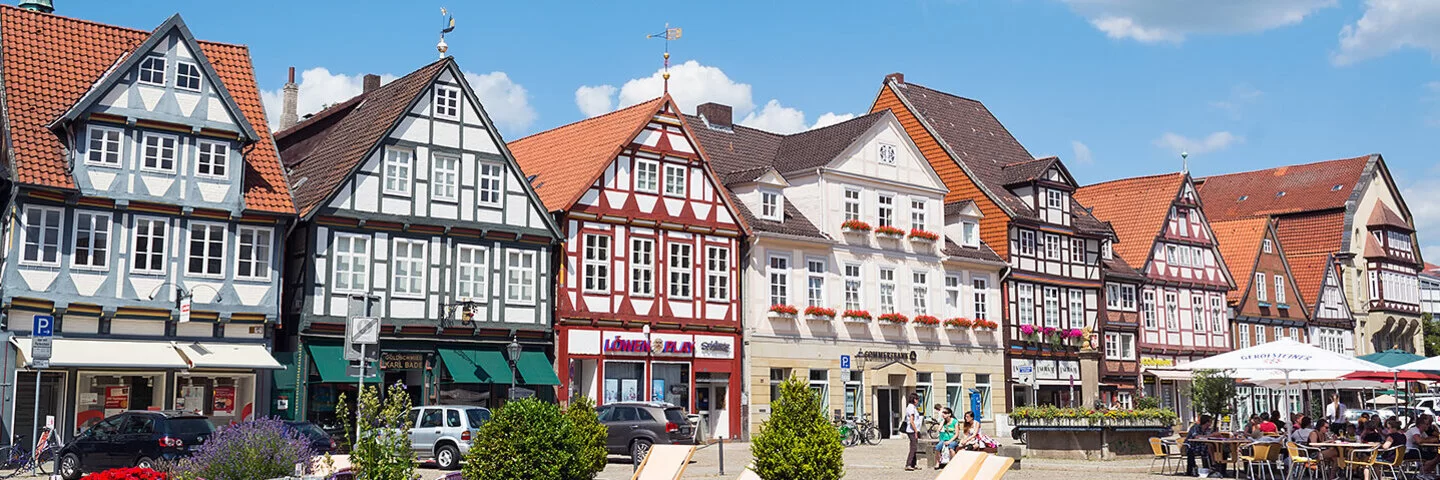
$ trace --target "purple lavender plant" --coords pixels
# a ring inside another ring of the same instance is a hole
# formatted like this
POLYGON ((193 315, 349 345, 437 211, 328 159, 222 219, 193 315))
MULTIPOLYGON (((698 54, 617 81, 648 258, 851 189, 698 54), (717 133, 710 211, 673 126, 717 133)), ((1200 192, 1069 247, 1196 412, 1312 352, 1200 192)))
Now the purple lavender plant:
POLYGON ((292 474, 296 464, 303 464, 307 470, 314 455, 309 443, 300 433, 287 427, 283 421, 277 418, 267 418, 228 426, 216 431, 192 456, 177 463, 172 470, 172 477, 180 479, 236 480, 248 480, 283 477, 292 474))

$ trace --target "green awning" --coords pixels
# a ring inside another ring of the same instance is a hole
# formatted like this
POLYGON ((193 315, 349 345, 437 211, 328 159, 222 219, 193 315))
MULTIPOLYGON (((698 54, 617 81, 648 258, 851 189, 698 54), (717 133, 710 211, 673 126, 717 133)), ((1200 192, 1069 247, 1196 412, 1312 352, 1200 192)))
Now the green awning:
MULTIPOLYGON (((348 375, 346 370, 349 361, 344 359, 343 346, 335 345, 312 345, 306 345, 316 370, 320 375, 322 383, 357 383, 358 378, 348 375)), ((380 383, 379 374, 365 379, 366 383, 380 383)), ((375 362, 370 362, 367 366, 367 373, 375 371, 375 362)))
POLYGON ((447 370, 455 383, 508 384, 512 382, 513 378, 509 365, 502 353, 494 350, 456 349, 439 348, 437 350, 447 370))
POLYGON ((560 385, 559 380, 554 368, 544 352, 522 352, 516 366, 525 385, 560 385))
POLYGON ((281 370, 271 372, 275 391, 291 390, 295 390, 297 375, 295 363, 296 352, 276 352, 271 355, 285 368, 281 370))

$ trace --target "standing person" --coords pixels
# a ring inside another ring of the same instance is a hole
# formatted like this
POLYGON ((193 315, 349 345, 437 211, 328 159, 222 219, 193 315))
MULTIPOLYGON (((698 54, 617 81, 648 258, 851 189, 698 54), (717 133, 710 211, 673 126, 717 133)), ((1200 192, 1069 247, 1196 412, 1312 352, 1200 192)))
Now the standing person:
POLYGON ((904 415, 902 423, 902 432, 906 434, 909 441, 908 453, 906 459, 905 471, 913 471, 917 469, 916 465, 917 461, 918 447, 918 436, 920 429, 920 416, 917 405, 919 400, 918 394, 911 394, 908 399, 907 405, 904 411, 904 415))
POLYGON ((959 443, 955 440, 959 426, 958 420, 953 417, 953 411, 947 407, 936 409, 941 412, 941 426, 938 435, 938 440, 935 450, 936 459, 934 463, 937 470, 943 468, 948 461, 949 455, 945 452, 953 452, 959 443))
POLYGON ((1348 423, 1347 417, 1348 409, 1340 400, 1339 392, 1332 394, 1332 402, 1326 406, 1325 413, 1326 418, 1331 424, 1331 431, 1344 431, 1344 424, 1348 423))

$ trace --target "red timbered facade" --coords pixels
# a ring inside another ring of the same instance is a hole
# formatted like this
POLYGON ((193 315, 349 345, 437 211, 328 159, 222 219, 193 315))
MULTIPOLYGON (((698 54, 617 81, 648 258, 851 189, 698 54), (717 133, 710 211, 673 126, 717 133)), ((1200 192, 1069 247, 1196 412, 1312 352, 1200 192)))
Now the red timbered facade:
POLYGON ((557 288, 557 367, 561 383, 560 402, 583 395, 603 404, 625 401, 665 401, 706 417, 708 432, 740 433, 741 372, 739 289, 739 248, 744 229, 672 100, 668 96, 517 140, 509 146, 547 207, 557 215, 566 243, 559 260, 562 269, 557 288))

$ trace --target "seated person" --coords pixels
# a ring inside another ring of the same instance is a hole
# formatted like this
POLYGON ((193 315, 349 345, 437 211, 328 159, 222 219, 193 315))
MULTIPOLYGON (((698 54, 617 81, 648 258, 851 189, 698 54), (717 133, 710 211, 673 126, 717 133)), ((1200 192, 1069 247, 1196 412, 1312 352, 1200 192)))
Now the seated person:
POLYGON ((953 411, 947 407, 936 408, 942 412, 941 423, 941 427, 938 436, 938 441, 935 447, 936 456, 935 469, 942 469, 947 462, 942 462, 942 459, 948 458, 948 455, 942 455, 943 451, 948 450, 952 452, 959 447, 959 442, 955 440, 958 426, 958 420, 953 417, 953 411))
POLYGON ((1257 426, 1256 429, 1261 435, 1279 432, 1278 431, 1277 425, 1270 420, 1269 414, 1260 414, 1260 422, 1257 426))
POLYGON ((1440 440, 1433 431, 1433 418, 1429 415, 1421 415, 1417 423, 1404 433, 1406 440, 1406 449, 1405 458, 1422 461, 1420 472, 1421 477, 1433 476, 1437 462, 1436 451, 1432 448, 1421 448, 1419 444, 1434 443, 1440 440))
POLYGON ((1291 432, 1290 436, 1290 440, 1300 444, 1307 444, 1313 431, 1311 418, 1302 416, 1298 423, 1298 428, 1291 432))

